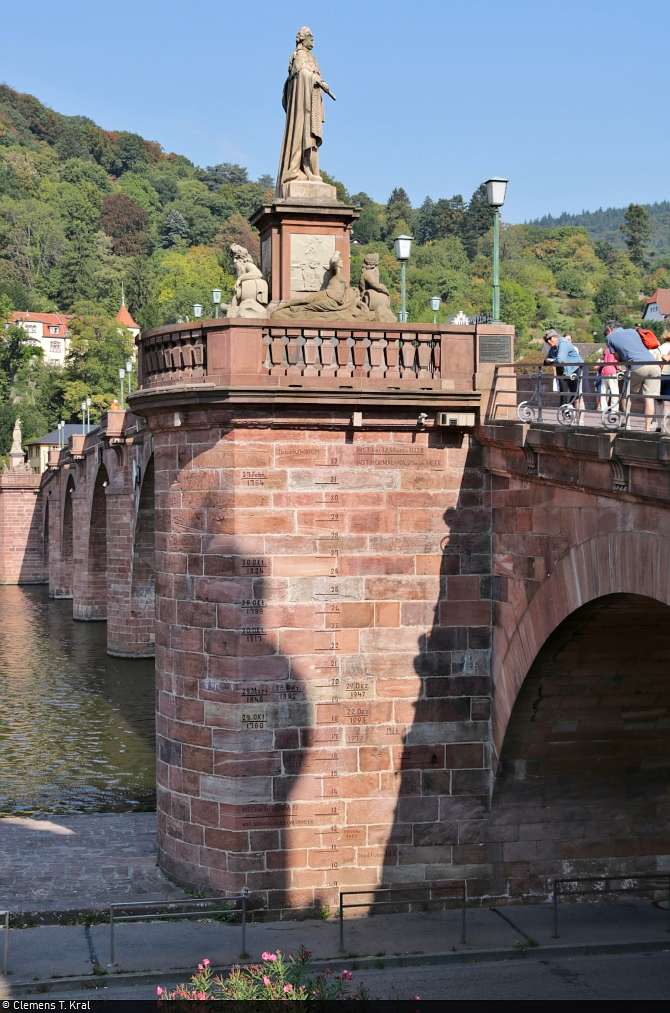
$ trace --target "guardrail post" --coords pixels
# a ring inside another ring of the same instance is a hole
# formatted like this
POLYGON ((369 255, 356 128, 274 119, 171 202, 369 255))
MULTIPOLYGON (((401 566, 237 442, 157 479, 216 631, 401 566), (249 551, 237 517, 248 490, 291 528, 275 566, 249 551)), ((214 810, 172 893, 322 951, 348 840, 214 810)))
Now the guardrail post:
POLYGON ((8 972, 8 953, 9 931, 9 911, 5 911, 4 914, 5 918, 4 929, 4 947, 3 970, 4 975, 7 976, 8 972))
POLYGON ((666 931, 670 932, 670 874, 668 877, 668 927, 666 931))
POLYGON ((114 934, 114 910, 113 905, 110 905, 110 961, 112 965, 114 965, 115 959, 114 934))
POLYGON ((538 421, 541 422, 543 421, 543 408, 542 385, 542 368, 540 365, 538 372, 538 421))
POLYGON ((344 952, 343 917, 343 900, 342 902, 343 895, 340 891, 339 918, 340 947, 340 951, 344 952))
POLYGON ((462 904, 462 928, 461 943, 464 944, 466 943, 466 883, 465 879, 463 883, 462 904))
POLYGON ((558 916, 557 893, 557 888, 558 882, 556 879, 554 882, 553 907, 553 931, 552 938, 559 938, 558 933, 558 916))
POLYGON ((242 903, 242 947, 240 957, 247 957, 246 944, 246 927, 247 905, 247 897, 246 894, 241 897, 242 903))

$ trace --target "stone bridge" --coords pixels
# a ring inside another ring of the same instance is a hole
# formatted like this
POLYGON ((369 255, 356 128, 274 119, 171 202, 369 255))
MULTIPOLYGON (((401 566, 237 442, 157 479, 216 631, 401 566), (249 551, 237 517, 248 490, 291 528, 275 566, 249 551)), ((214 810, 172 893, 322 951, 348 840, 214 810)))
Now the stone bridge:
POLYGON ((50 594, 73 599, 73 615, 83 621, 107 620, 109 652, 133 658, 156 654, 159 845, 161 866, 183 885, 235 894, 246 886, 257 903, 272 909, 338 907, 338 891, 385 884, 466 879, 471 898, 546 898, 554 876, 670 871, 670 692, 667 621, 670 616, 670 439, 660 434, 519 423, 493 408, 494 361, 510 359, 511 328, 370 324, 359 330, 238 320, 179 325, 145 333, 139 341, 139 389, 131 398, 132 412, 109 412, 97 429, 55 454, 44 477, 11 475, 0 478, 0 548, 4 582, 49 582, 50 594))

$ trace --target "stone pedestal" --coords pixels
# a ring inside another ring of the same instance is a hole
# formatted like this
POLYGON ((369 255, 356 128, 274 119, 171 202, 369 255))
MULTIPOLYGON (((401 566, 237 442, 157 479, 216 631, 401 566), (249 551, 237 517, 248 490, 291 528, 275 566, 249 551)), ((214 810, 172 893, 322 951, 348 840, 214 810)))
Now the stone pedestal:
POLYGON ((344 266, 344 276, 349 281, 351 226, 360 214, 358 209, 341 203, 336 199, 335 188, 327 184, 304 181, 293 181, 287 185, 288 197, 276 200, 258 209, 250 221, 259 229, 261 245, 261 270, 268 284, 270 302, 274 303, 320 290, 327 284, 330 259, 337 252, 341 254, 344 266))

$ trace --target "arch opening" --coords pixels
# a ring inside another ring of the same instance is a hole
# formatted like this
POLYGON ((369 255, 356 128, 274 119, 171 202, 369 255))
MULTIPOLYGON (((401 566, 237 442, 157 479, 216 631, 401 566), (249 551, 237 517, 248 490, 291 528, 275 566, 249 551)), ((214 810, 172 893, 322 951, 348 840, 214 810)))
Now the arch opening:
POLYGON ((75 490, 74 481, 70 475, 67 482, 65 493, 65 501, 63 507, 63 519, 62 524, 60 574, 59 586, 55 592, 54 597, 62 599, 73 597, 73 507, 72 500, 75 490))
POLYGON ((91 503, 85 587, 85 601, 75 604, 75 618, 90 620, 104 620, 107 616, 107 518, 106 489, 109 483, 109 477, 105 465, 101 464, 98 469, 91 503))
POLYGON ((501 843, 502 859, 498 868, 498 891, 517 897, 548 896, 553 877, 655 871, 670 855, 670 834, 666 817, 670 795, 670 679, 667 671, 670 648, 670 606, 640 594, 616 593, 597 598, 570 614, 549 637, 537 655, 518 694, 505 735, 492 800, 491 823, 492 839, 501 843))
POLYGON ((154 521, 155 503, 154 480, 154 458, 152 454, 146 467, 140 493, 134 539, 132 566, 131 595, 131 616, 146 626, 146 630, 138 629, 138 636, 146 635, 146 643, 153 641, 155 612, 155 530, 154 521))

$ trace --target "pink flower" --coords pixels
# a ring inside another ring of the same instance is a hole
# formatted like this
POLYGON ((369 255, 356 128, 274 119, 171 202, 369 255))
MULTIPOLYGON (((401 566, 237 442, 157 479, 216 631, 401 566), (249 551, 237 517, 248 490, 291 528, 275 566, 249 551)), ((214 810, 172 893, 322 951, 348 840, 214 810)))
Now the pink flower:
POLYGON ((352 973, 345 969, 342 971, 342 975, 343 979, 352 980, 353 976, 352 973))
POLYGON ((263 976, 263 982, 266 986, 271 984, 270 978, 267 976, 263 976))
POLYGON ((156 993, 157 995, 161 995, 163 994, 163 990, 161 987, 157 987, 156 989, 156 993))
POLYGON ((203 992, 199 992, 198 994, 197 992, 196 998, 199 1000, 205 1000, 207 999, 207 995, 203 992))
POLYGON ((198 969, 202 971, 204 968, 202 963, 198 964, 198 969))
POLYGON ((289 993, 293 990, 293 986, 290 984, 286 984, 284 987, 284 991, 285 993, 289 993))
POLYGON ((414 1000, 420 1000, 420 998, 418 995, 414 997, 414 1000))
POLYGON ((210 960, 206 958, 204 958, 202 964, 206 967, 210 965, 210 960))
POLYGON ((263 952, 262 957, 263 960, 273 962, 277 960, 277 955, 266 951, 267 952, 263 952))

